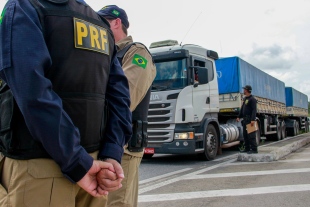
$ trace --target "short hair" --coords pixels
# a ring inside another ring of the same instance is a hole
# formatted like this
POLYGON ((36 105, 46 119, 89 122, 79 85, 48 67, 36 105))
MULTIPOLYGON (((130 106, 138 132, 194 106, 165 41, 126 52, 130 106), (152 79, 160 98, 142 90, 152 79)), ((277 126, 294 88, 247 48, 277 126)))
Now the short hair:
MULTIPOLYGON (((127 36, 128 34, 128 33, 127 29, 123 23, 122 24, 122 30, 127 36)), ((116 18, 105 17, 106 20, 109 21, 115 20, 116 18)))

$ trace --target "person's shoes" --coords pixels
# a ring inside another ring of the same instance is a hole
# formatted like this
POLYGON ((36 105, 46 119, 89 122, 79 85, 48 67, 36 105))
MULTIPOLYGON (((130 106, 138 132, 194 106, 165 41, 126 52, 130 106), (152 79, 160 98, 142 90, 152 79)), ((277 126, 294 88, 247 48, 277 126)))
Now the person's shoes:
POLYGON ((243 149, 244 150, 239 150, 240 153, 247 153, 251 150, 247 150, 243 149))
POLYGON ((246 153, 248 154, 257 154, 259 152, 257 151, 251 150, 246 153))

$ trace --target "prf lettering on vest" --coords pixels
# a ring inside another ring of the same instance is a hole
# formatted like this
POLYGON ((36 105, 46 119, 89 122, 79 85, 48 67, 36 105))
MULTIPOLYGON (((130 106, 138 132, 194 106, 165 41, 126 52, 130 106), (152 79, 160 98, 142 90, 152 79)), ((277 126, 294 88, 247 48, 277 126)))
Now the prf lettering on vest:
POLYGON ((109 55, 109 43, 107 35, 107 30, 104 28, 99 26, 80 19, 74 18, 75 46, 77 48, 96 51, 102 53, 109 55))

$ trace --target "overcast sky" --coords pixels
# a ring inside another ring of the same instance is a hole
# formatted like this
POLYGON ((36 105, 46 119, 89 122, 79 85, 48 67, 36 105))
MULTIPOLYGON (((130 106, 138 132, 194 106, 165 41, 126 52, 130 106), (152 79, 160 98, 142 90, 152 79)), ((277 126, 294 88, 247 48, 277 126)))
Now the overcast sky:
MULTIPOLYGON (((107 5, 115 4, 126 10, 130 23, 129 34, 133 36, 134 41, 142 42, 148 47, 151 42, 169 39, 173 39, 184 44, 196 44, 217 51, 220 57, 238 56, 262 70, 283 81, 287 85, 307 94, 310 99, 310 0, 215 0, 112 0, 85 0, 96 11, 107 5)), ((0 9, 4 6, 6 0, 0 0, 0 9)))

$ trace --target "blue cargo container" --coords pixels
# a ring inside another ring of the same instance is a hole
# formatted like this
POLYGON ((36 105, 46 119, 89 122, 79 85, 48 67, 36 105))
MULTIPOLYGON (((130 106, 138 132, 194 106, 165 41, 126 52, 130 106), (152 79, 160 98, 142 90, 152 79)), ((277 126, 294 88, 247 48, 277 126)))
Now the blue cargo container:
POLYGON ((219 94, 236 93, 243 93, 242 87, 246 85, 251 85, 253 89, 252 92, 253 95, 279 102, 285 103, 285 84, 281 81, 266 73, 245 61, 238 57, 230 57, 226 58, 221 58, 215 61, 218 78, 219 94))
POLYGON ((308 109, 308 99, 307 95, 304 94, 298 91, 291 87, 287 87, 285 88, 286 100, 286 106, 289 107, 298 107, 306 109, 308 109))

